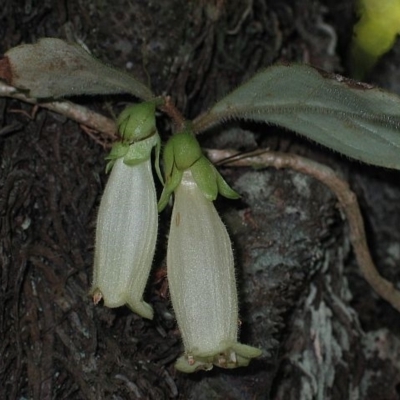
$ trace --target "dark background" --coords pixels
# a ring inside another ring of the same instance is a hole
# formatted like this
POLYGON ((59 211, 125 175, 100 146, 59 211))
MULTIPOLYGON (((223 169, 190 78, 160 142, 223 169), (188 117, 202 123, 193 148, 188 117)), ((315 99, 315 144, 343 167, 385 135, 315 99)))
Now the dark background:
MULTIPOLYGON (((0 214, 1 218, 0 257, 0 399, 253 399, 349 399, 392 400, 400 398, 400 342, 399 313, 375 295, 361 276, 351 248, 346 222, 333 194, 320 183, 294 171, 222 169, 226 178, 243 196, 240 201, 217 201, 234 242, 241 305, 242 341, 264 349, 264 354, 247 368, 227 371, 216 368, 211 372, 186 375, 175 372, 173 363, 183 350, 166 289, 164 257, 170 210, 161 215, 158 249, 146 297, 155 306, 155 321, 146 321, 124 308, 94 307, 88 295, 91 280, 96 212, 106 180, 104 157, 108 151, 72 121, 42 109, 33 117, 31 105, 0 97, 0 214)), ((0 54, 19 44, 36 42, 40 37, 53 36, 83 43, 101 60, 129 71, 150 85, 156 94, 170 94, 187 117, 193 118, 261 68, 279 61, 297 61, 347 75, 348 47, 355 18, 352 1, 268 0, 127 1, 83 0, 62 1, 0 0, 0 54)), ((395 283, 400 281, 400 173, 363 165, 335 154, 292 133, 267 125, 235 122, 219 127, 201 137, 204 146, 245 150, 262 147, 299 154, 330 166, 347 179, 359 198, 365 220, 371 252, 382 275, 395 283)), ((398 92, 400 46, 393 47, 368 80, 398 92)), ((117 96, 109 97, 83 97, 72 99, 110 117, 119 112, 130 98, 117 96)), ((157 120, 164 140, 170 133, 170 123, 162 114, 157 120)))

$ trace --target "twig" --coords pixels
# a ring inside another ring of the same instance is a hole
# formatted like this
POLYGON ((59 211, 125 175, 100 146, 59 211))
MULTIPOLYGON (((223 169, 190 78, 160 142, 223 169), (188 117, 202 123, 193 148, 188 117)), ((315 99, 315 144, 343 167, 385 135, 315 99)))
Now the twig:
POLYGON ((230 150, 210 150, 206 153, 212 161, 225 165, 240 167, 259 166, 279 168, 290 168, 313 177, 320 181, 335 193, 344 212, 347 218, 350 230, 350 239, 353 246, 357 261, 364 277, 378 295, 384 299, 400 312, 400 292, 395 288, 393 284, 381 276, 377 270, 368 248, 363 220, 356 196, 350 189, 347 183, 338 177, 332 169, 326 166, 302 157, 296 155, 277 152, 263 151, 258 151, 245 155, 241 155, 234 151, 230 150))
POLYGON ((245 10, 240 18, 238 22, 234 28, 230 30, 228 30, 225 32, 229 35, 237 35, 239 32, 244 22, 250 14, 253 8, 253 0, 249 0, 245 10))
POLYGON ((15 88, 0 81, 0 97, 6 97, 13 98, 32 104, 39 105, 39 106, 61 114, 83 125, 87 126, 108 136, 112 139, 116 139, 117 130, 115 122, 112 120, 85 107, 73 103, 68 101, 38 102, 37 99, 30 98, 19 92, 15 88))
POLYGON ((168 115, 170 116, 170 117, 174 122, 178 130, 179 130, 183 129, 185 123, 185 119, 180 112, 176 107, 171 98, 172 97, 166 96, 164 100, 165 100, 164 104, 159 108, 168 115))
POLYGON ((116 374, 115 377, 117 379, 124 381, 129 389, 135 396, 136 398, 141 399, 143 398, 143 396, 139 388, 135 383, 131 381, 124 375, 120 374, 116 374))

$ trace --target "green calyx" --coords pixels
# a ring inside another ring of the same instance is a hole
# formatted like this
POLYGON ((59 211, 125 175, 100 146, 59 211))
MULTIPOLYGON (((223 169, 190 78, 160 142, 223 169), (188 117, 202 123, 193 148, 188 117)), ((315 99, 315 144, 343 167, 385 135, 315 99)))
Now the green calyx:
POLYGON ((158 206, 159 211, 163 210, 167 204, 171 195, 180 183, 185 170, 190 170, 196 183, 206 198, 210 201, 214 201, 219 193, 225 197, 233 199, 237 199, 241 196, 232 189, 229 186, 211 162, 205 157, 197 140, 191 132, 185 131, 172 136, 165 146, 163 153, 164 168, 165 174, 165 186, 159 201, 158 206))
POLYGON ((117 159, 122 158, 125 164, 130 166, 134 166, 146 161, 150 158, 153 147, 157 148, 156 149, 156 171, 162 182, 161 172, 160 174, 159 169, 159 161, 160 143, 160 139, 158 134, 154 134, 153 136, 132 144, 128 144, 123 142, 118 142, 114 144, 109 155, 105 158, 109 161, 106 167, 106 173, 108 173, 112 168, 114 164, 117 159))
POLYGON ((156 107, 155 102, 146 102, 142 103, 136 104, 127 107, 119 116, 117 120, 118 130, 123 140, 123 141, 134 142, 144 139, 156 133, 155 112, 156 107))
POLYGON ((178 133, 171 137, 166 146, 166 147, 172 147, 173 151, 174 162, 179 170, 183 171, 189 168, 197 161, 203 156, 203 154, 200 146, 194 135, 187 131, 185 132, 178 133))
POLYGON ((159 158, 161 143, 157 130, 155 122, 155 112, 156 106, 155 102, 146 102, 127 107, 119 116, 117 120, 118 127, 122 140, 114 144, 109 155, 105 158, 109 161, 106 167, 107 174, 111 170, 116 160, 122 157, 125 164, 130 166, 134 166, 146 161, 150 158, 153 147, 155 147, 156 151, 155 169, 161 181, 163 181, 159 166, 159 158))

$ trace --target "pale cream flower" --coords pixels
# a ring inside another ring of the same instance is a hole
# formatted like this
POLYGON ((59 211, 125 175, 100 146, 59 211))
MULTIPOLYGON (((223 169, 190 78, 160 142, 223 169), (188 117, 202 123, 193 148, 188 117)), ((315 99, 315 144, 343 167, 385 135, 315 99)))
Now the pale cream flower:
POLYGON ((238 332, 238 302, 231 242, 225 227, 218 214, 212 201, 208 200, 197 185, 190 170, 185 170, 181 181, 176 189, 169 238, 167 259, 169 284, 172 303, 185 347, 185 354, 174 364, 178 370, 185 372, 193 372, 200 369, 211 369, 214 364, 221 367, 230 368, 248 365, 250 359, 261 355, 261 350, 237 342, 238 332))
POLYGON ((99 209, 96 233, 96 246, 94 264, 94 272, 92 290, 95 302, 103 298, 105 306, 116 307, 127 304, 135 313, 152 320, 153 310, 151 306, 143 301, 142 297, 150 271, 156 242, 158 219, 156 195, 152 173, 150 159, 134 166, 127 166, 120 157, 114 164, 99 209))

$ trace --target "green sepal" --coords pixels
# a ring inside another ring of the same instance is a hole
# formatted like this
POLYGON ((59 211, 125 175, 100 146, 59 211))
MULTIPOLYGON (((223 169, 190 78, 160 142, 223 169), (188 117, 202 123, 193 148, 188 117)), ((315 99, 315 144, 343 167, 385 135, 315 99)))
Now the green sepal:
POLYGON ((203 155, 190 169, 194 179, 199 188, 203 193, 208 200, 213 201, 217 198, 218 193, 227 198, 234 199, 240 198, 240 195, 230 187, 212 163, 203 155))
POLYGON ((249 364, 250 359, 255 358, 261 356, 262 352, 262 350, 258 348, 240 343, 234 343, 231 347, 232 349, 236 354, 238 358, 238 364, 241 365, 245 366, 249 364))
POLYGON ((105 172, 107 174, 110 172, 114 165, 116 161, 117 160, 113 160, 109 161, 106 165, 105 172))
POLYGON ((215 168, 212 164, 207 158, 203 156, 190 168, 194 180, 201 191, 204 195, 209 201, 213 201, 217 198, 218 194, 217 176, 217 172, 215 168))
POLYGON ((183 173, 184 172, 179 170, 175 167, 174 167, 171 174, 166 179, 165 185, 159 201, 158 204, 158 211, 160 212, 165 208, 168 203, 169 199, 171 195, 180 183, 182 179, 183 173))
POLYGON ((106 173, 109 173, 115 163, 115 161, 119 158, 124 157, 129 150, 129 145, 126 143, 120 142, 116 142, 112 147, 112 148, 110 152, 105 158, 106 160, 110 160, 107 164, 105 169, 106 173))
POLYGON ((174 165, 174 148, 172 138, 168 140, 168 141, 165 145, 163 151, 163 164, 165 176, 166 180, 172 173, 172 172, 174 165))
POLYGON ((157 141, 159 141, 158 133, 148 138, 135 143, 129 146, 129 150, 124 157, 124 164, 131 166, 137 165, 149 159, 151 154, 152 148, 157 145, 157 141))
POLYGON ((139 141, 150 136, 156 132, 155 113, 155 102, 145 102, 143 103, 135 104, 128 107, 123 111, 121 113, 117 119, 118 130, 123 139, 132 142, 139 141))
POLYGON ((117 142, 115 143, 114 143, 110 152, 105 158, 107 160, 115 160, 124 156, 128 152, 129 148, 129 144, 121 142, 117 142))
POLYGON ((187 361, 187 356, 180 356, 175 363, 175 367, 178 371, 186 373, 193 373, 201 370, 208 371, 212 369, 213 368, 213 364, 211 362, 195 361, 194 362, 189 364, 188 359, 187 361))
POLYGON ((201 148, 198 142, 191 132, 185 131, 186 132, 181 132, 171 137, 170 141, 173 148, 173 155, 175 164, 179 170, 183 171, 191 167, 199 158, 203 156, 201 148))
POLYGON ((220 174, 217 170, 217 176, 216 176, 218 188, 218 192, 223 196, 230 199, 237 199, 241 197, 239 193, 232 189, 220 174))
POLYGON ((155 150, 155 163, 154 168, 155 166, 156 173, 163 186, 164 184, 164 180, 161 171, 160 166, 160 162, 161 144, 161 140, 159 135, 157 133, 156 137, 157 143, 156 141, 155 150))

